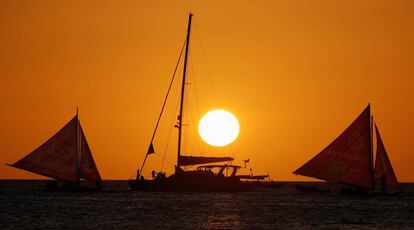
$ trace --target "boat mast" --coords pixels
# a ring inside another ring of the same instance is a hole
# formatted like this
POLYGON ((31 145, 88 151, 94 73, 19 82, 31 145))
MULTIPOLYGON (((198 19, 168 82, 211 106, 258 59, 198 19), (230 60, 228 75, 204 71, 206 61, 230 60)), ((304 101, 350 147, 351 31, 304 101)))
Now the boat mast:
POLYGON ((374 167, 373 150, 373 116, 371 112, 371 107, 370 110, 370 163, 371 175, 371 179, 375 190, 375 182, 374 167))
POLYGON ((76 109, 76 148, 77 158, 76 175, 76 181, 77 185, 80 185, 80 170, 81 156, 81 152, 80 143, 81 145, 80 136, 80 129, 78 107, 76 109))
POLYGON ((188 29, 187 30, 186 45, 184 63, 183 74, 181 92, 180 109, 178 117, 178 127, 179 131, 178 138, 177 161, 177 168, 180 168, 180 160, 179 162, 181 151, 181 144, 182 134, 183 108, 185 92, 186 75, 187 71, 188 52, 190 40, 191 23, 193 14, 189 13, 188 29))

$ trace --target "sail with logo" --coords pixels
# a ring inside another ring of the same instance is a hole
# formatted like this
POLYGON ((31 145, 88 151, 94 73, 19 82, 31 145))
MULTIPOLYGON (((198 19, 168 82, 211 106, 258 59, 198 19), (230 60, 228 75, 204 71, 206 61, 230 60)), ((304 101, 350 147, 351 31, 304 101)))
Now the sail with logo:
POLYGON ((294 172, 293 174, 307 176, 331 182, 335 182, 347 185, 348 191, 368 192, 374 192, 377 185, 381 186, 381 192, 386 192, 388 193, 401 191, 400 187, 383 144, 377 128, 376 127, 377 149, 375 168, 373 162, 373 134, 372 129, 373 125, 373 121, 370 110, 370 104, 366 108, 350 126, 338 137, 334 141, 318 154, 294 172))
MULTIPOLYGON (((63 182, 66 187, 79 187, 80 180, 83 179, 88 181, 95 182, 99 188, 101 184, 101 177, 95 163, 77 114, 74 118, 73 118, 59 131, 47 141, 36 149, 15 163, 8 166, 10 166, 32 172, 37 174, 56 179, 58 181, 63 182)), ((54 183, 54 189, 57 183, 54 183)), ((51 186, 50 182, 47 186, 51 186)))

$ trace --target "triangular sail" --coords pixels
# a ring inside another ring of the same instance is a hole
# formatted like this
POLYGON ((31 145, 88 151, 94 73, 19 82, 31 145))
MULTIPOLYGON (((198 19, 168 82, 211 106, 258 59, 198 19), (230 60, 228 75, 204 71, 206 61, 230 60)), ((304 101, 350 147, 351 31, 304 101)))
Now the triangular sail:
POLYGON ((77 115, 72 120, 67 123, 64 127, 51 138, 32 152, 17 162, 11 165, 11 166, 49 177, 61 180, 73 182, 77 181, 77 148, 76 137, 77 115))
POLYGON ((96 182, 97 181, 101 181, 101 178, 98 170, 95 163, 90 149, 88 144, 84 133, 81 127, 80 126, 81 135, 80 140, 81 138, 81 159, 79 173, 80 178, 90 181, 96 182))
POLYGON ((345 131, 320 153, 294 172, 294 174, 302 175, 324 180, 358 186, 369 189, 373 189, 372 170, 371 143, 370 105, 367 106, 367 107, 359 116, 345 131))
POLYGON ((201 164, 214 163, 219 162, 232 161, 235 159, 231 157, 211 157, 193 156, 184 156, 180 155, 179 158, 179 165, 182 166, 194 165, 201 164))
POLYGON ((375 180, 376 184, 384 185, 389 188, 393 189, 397 191, 400 191, 400 187, 390 161, 378 130, 377 126, 375 125, 377 141, 377 151, 375 165, 375 180))

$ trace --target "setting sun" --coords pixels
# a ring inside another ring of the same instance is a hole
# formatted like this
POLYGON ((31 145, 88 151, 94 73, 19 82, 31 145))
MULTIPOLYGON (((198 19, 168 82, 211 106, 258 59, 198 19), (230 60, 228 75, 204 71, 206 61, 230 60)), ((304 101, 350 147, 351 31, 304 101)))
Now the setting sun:
POLYGON ((240 129, 239 124, 235 116, 231 113, 227 111, 223 110, 213 110, 204 115, 200 121, 199 126, 199 132, 201 137, 204 141, 210 145, 215 146, 225 146, 233 142, 237 138, 240 129))

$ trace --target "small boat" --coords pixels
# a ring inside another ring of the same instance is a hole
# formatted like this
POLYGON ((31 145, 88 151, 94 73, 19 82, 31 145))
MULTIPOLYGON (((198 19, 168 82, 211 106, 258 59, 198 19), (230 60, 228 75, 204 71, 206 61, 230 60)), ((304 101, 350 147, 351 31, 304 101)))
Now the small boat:
POLYGON ((378 129, 371 115, 370 106, 369 104, 353 123, 338 137, 334 141, 318 154, 302 166, 292 173, 332 182, 336 182, 344 185, 340 192, 344 194, 395 194, 401 192, 401 189, 391 163, 389 159, 378 129), (374 165, 373 150, 374 146, 373 139, 373 126, 375 126, 377 149, 376 156, 374 165))
POLYGON ((67 190, 71 191, 94 190, 100 189, 102 185, 101 177, 95 163, 84 133, 79 120, 78 111, 77 114, 59 131, 47 141, 36 149, 15 163, 6 165, 24 170, 55 179, 54 181, 51 181, 46 184, 46 190, 67 190), (95 186, 81 187, 80 185, 81 179, 95 183, 95 186))
MULTIPOLYGON (((129 184, 131 190, 140 191, 174 191, 197 192, 232 192, 251 191, 254 187, 253 183, 249 183, 248 180, 264 180, 267 176, 237 176, 238 170, 245 167, 232 164, 233 157, 190 156, 183 154, 182 140, 183 132, 183 119, 184 115, 185 89, 187 84, 186 79, 188 54, 191 28, 192 14, 189 14, 188 28, 185 43, 185 51, 183 64, 183 75, 181 85, 181 90, 179 108, 178 120, 175 126, 178 130, 177 157, 175 168, 175 173, 167 177, 165 172, 158 172, 152 171, 152 179, 146 179, 141 175, 148 156, 155 153, 153 142, 169 93, 174 79, 174 75, 169 88, 151 139, 149 147, 142 164, 141 168, 137 171, 136 178, 130 179, 129 184), (203 165, 193 169, 188 169, 196 165, 203 165), (225 164, 205 165, 213 163, 221 163, 225 164), (226 172, 231 171, 230 175, 226 172)), ((245 163, 249 162, 246 159, 245 163)))

